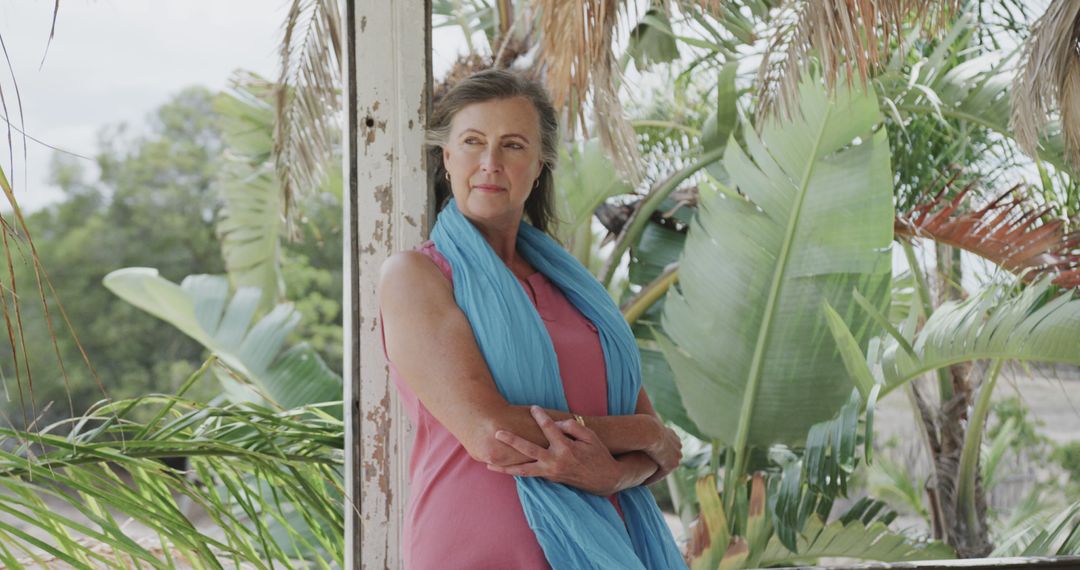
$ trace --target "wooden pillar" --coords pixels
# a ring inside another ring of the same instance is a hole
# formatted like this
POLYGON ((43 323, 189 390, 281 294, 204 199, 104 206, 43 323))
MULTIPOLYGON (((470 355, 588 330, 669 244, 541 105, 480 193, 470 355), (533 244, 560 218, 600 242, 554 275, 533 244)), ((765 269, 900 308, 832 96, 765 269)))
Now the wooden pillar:
POLYGON ((405 504, 408 448, 412 433, 389 378, 382 347, 376 289, 381 264, 392 253, 418 245, 428 236, 433 197, 422 143, 431 101, 431 0, 351 0, 347 1, 345 74, 347 131, 344 154, 347 198, 345 202, 346 243, 344 264, 346 451, 347 514, 346 519, 347 569, 400 569, 401 522, 405 504))

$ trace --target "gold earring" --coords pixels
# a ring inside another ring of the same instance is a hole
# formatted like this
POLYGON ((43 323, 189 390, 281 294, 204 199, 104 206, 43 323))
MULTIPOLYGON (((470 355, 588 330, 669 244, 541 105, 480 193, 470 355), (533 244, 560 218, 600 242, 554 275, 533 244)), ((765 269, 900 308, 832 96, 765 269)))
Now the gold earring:
POLYGON ((450 181, 450 176, 448 171, 446 171, 445 174, 445 179, 448 181, 450 181))
POLYGON ((533 190, 539 189, 538 188, 540 181, 538 177, 537 179, 535 179, 533 186, 533 190))

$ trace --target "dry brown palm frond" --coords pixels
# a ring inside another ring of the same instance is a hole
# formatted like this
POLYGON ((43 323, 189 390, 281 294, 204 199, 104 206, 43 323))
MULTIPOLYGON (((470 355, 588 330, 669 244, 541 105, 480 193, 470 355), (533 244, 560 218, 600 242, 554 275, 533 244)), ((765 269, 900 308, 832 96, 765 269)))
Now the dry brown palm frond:
POLYGON ((1020 72, 1015 77, 1013 87, 1011 126, 1018 145, 1031 156, 1036 156, 1039 137, 1043 126, 1047 123, 1055 109, 1059 111, 1062 133, 1068 158, 1072 164, 1080 166, 1080 3, 1075 0, 1054 0, 1043 15, 1033 24, 1031 35, 1025 43, 1020 72))
POLYGON ((1053 284, 1070 288, 1080 286, 1080 231, 1066 232, 1063 221, 1044 219, 1049 208, 1037 209, 1019 195, 1021 186, 1015 186, 979 210, 960 212, 964 196, 975 186, 969 185, 947 202, 942 197, 944 190, 910 212, 896 217, 894 230, 897 237, 908 239, 923 237, 971 252, 1019 276, 1026 282, 1033 282, 1045 276, 1053 276, 1053 284))
POLYGON ((282 188, 284 215, 288 222, 297 195, 311 191, 321 184, 340 133, 338 118, 342 107, 340 88, 342 52, 341 29, 341 8, 338 0, 293 0, 287 18, 280 53, 280 75, 277 88, 273 153, 276 173, 282 188))
POLYGON ((0 235, 3 243, 8 281, 8 285, 0 296, 0 305, 11 353, 19 396, 19 406, 24 413, 23 422, 27 426, 26 406, 28 402, 32 416, 38 413, 33 391, 33 376, 30 366, 21 307, 23 301, 18 292, 12 253, 14 249, 23 255, 23 262, 32 268, 39 300, 43 311, 42 317, 45 323, 67 393, 70 412, 74 415, 74 410, 67 369, 61 356, 51 306, 57 310, 101 395, 107 399, 108 395, 87 354, 40 258, 25 218, 2 168, 0 168, 0 190, 12 211, 15 224, 11 224, 0 214, 0 235), (29 403, 24 396, 22 381, 25 377, 29 403), (52 297, 54 306, 47 299, 48 295, 52 297), (21 355, 23 365, 20 370, 19 361, 21 355), (29 251, 21 249, 25 244, 29 251))
POLYGON ((612 71, 615 67, 614 62, 610 62, 606 68, 598 68, 594 74, 595 80, 593 87, 593 105, 597 133, 603 147, 607 149, 612 159, 616 172, 631 185, 635 186, 642 180, 641 162, 636 135, 632 126, 626 118, 623 108, 618 96, 618 82, 612 76, 612 71))
POLYGON ((541 45, 546 69, 547 83, 556 107, 563 108, 572 104, 578 106, 576 111, 580 115, 581 102, 589 90, 591 72, 605 63, 609 54, 616 21, 614 3, 601 0, 585 0, 578 2, 568 2, 557 0, 536 0, 537 7, 540 11, 542 32, 541 45))
POLYGON ((804 66, 810 53, 817 52, 825 81, 832 88, 842 76, 850 84, 857 78, 863 86, 888 53, 886 48, 893 37, 900 38, 903 30, 912 22, 919 22, 928 33, 936 33, 960 8, 963 0, 799 0, 788 3, 778 15, 772 36, 765 51, 758 75, 758 117, 768 116, 778 111, 785 116, 789 116, 804 66))
POLYGON ((618 27, 619 12, 621 3, 614 0, 584 0, 569 2, 558 0, 534 0, 534 7, 539 10, 542 33, 541 55, 536 64, 543 66, 545 80, 556 107, 567 111, 567 125, 571 134, 580 123, 586 136, 584 107, 587 101, 591 101, 597 117, 595 123, 600 140, 611 156, 617 171, 629 182, 636 184, 640 179, 640 159, 633 131, 625 117, 618 96, 619 79, 612 51, 613 36, 618 27))

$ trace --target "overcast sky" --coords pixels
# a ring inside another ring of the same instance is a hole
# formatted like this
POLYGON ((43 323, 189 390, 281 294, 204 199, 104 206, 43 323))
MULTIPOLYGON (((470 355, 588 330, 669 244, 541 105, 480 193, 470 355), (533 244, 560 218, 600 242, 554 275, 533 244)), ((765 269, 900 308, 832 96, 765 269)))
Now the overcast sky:
MULTIPOLYGON (((38 69, 47 43, 54 0, 0 0, 0 33, 9 54, 20 92, 27 133, 52 145, 89 157, 96 153, 96 134, 105 126, 125 122, 135 128, 143 127, 146 117, 178 91, 194 84, 220 90, 233 70, 241 68, 276 78, 278 45, 289 0, 66 0, 60 4, 55 36, 42 68, 38 69)), ((47 185, 48 164, 53 151, 31 141, 23 164, 21 140, 15 140, 15 165, 9 163, 6 137, 0 128, 0 164, 14 184, 17 199, 24 210, 33 210, 62 197, 60 191, 47 185)), ((435 30, 435 74, 464 46, 450 30, 435 30)), ((0 87, 16 126, 18 113, 11 76, 0 59, 0 87)))
MULTIPOLYGON (((154 0, 68 0, 60 4, 55 36, 43 66, 38 70, 48 39, 53 7, 52 0, 0 0, 0 29, 20 91, 27 133, 52 145, 90 157, 96 153, 96 135, 103 126, 124 122, 140 128, 149 114, 180 89, 195 84, 221 89, 232 70, 242 67, 265 75, 275 70, 275 49, 284 15, 284 4, 272 1, 154 0)), ((9 163, 7 138, 0 143, 0 163, 13 182, 21 206, 30 211, 62 196, 58 190, 45 185, 51 150, 30 141, 24 166, 20 141, 16 139, 14 167, 9 163)), ((17 103, 11 77, 1 64, 3 94, 12 119, 17 121, 17 103)))

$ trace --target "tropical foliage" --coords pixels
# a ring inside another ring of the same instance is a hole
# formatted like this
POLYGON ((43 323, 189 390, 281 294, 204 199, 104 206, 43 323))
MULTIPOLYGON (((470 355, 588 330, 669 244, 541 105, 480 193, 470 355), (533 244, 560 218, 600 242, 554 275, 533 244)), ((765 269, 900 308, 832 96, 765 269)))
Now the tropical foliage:
MULTIPOLYGON (((608 286, 640 340, 647 389, 661 414, 687 436, 687 460, 669 479, 670 495, 688 528, 687 559, 693 569, 806 564, 825 556, 889 561, 1003 554, 1080 553, 1077 508, 1031 501, 1017 511, 1008 540, 991 531, 986 496, 1024 426, 1018 421, 991 424, 993 388, 1008 361, 1076 364, 1078 241, 1074 232, 1080 197, 1074 169, 1079 128, 1072 107, 1079 16, 1069 2, 1053 0, 1040 18, 1028 4, 1009 0, 851 2, 754 0, 650 2, 647 11, 633 12, 629 3, 473 0, 432 3, 436 25, 461 27, 470 50, 436 91, 482 66, 514 66, 545 80, 563 113, 566 137, 558 178, 559 237, 608 286), (918 414, 921 451, 932 466, 925 488, 885 458, 876 460, 878 498, 849 498, 874 455, 873 423, 878 400, 903 393, 918 414), (929 520, 928 536, 896 530, 894 509, 907 509, 929 520), (961 250, 979 256, 993 269, 977 287, 966 283, 961 250), (629 103, 635 72, 665 86, 629 103)), ((171 556, 215 567, 219 558, 260 564, 341 563, 340 458, 340 402, 320 403, 339 391, 340 378, 319 354, 335 344, 334 272, 321 269, 321 248, 290 245, 283 237, 302 234, 319 244, 341 240, 297 221, 334 209, 334 113, 341 100, 335 85, 341 45, 335 3, 295 1, 289 13, 279 82, 239 74, 214 103, 213 139, 226 150, 223 163, 209 166, 214 206, 202 205, 201 237, 218 237, 223 261, 173 272, 153 260, 113 264, 105 285, 125 300, 188 335, 185 376, 199 364, 189 356, 204 349, 213 355, 174 396, 149 396, 95 406, 83 420, 57 422, 36 434, 11 431, 1 480, 10 490, 0 508, 36 513, 31 522, 53 540, 47 544, 8 525, 0 528, 11 539, 83 567, 171 556), (153 546, 130 541, 116 515, 138 519, 157 535, 153 546), (186 399, 211 369, 226 398, 186 399), (76 507, 89 523, 52 515, 40 492, 76 507), (212 520, 205 528, 193 523, 184 502, 200 506, 212 520), (93 553, 75 534, 111 544, 112 554, 93 553), (160 456, 189 457, 187 472, 156 463, 160 456), (136 511, 151 497, 162 510, 136 511)), ((71 219, 106 202, 69 171, 71 219)), ((4 225, 6 236, 26 241, 26 225, 4 225)), ((116 207, 123 216, 142 197, 135 192, 116 207)), ((103 166, 103 179, 128 163, 129 156, 103 166)), ((48 282, 38 270, 23 290, 48 282)))
MULTIPOLYGON (((640 184, 622 164, 636 160, 618 144, 617 125, 604 110, 592 127, 635 192, 605 203, 596 213, 614 243, 598 274, 620 300, 642 343, 647 387, 665 418, 713 447, 688 459, 689 473, 722 473, 726 532, 710 543, 713 554, 734 550, 703 565, 750 565, 762 555, 762 528, 770 528, 783 546, 795 552, 815 510, 822 525, 861 461, 870 459, 874 400, 898 392, 909 394, 922 419, 933 475, 927 512, 934 534, 965 556, 987 555, 986 511, 978 465, 990 395, 1004 359, 1075 363, 1068 346, 1077 324, 1055 310, 1071 306, 1071 292, 1049 287, 1043 276, 1066 288, 1074 286, 1077 251, 1069 217, 1076 213, 1077 191, 1057 115, 1046 116, 1075 62, 1074 35, 1062 32, 1042 42, 1059 50, 1019 46, 1038 14, 1017 2, 858 2, 658 2, 633 20, 625 53, 613 65, 652 70, 669 89, 653 91, 647 107, 628 109, 646 164, 640 184), (1018 105, 1015 116, 1035 121, 1038 144, 1018 141, 1008 121, 1010 97, 1021 59, 1026 70, 1047 68, 1052 57, 1059 72, 1046 86, 1040 117, 1018 105), (985 291, 963 291, 959 251, 973 252, 1002 269, 985 291), (767 472, 767 524, 748 522, 749 472, 767 472), (919 376, 929 372, 938 380, 940 411, 929 409, 919 376), (888 243, 909 261, 906 271, 890 281, 888 243), (765 60, 755 78, 738 72, 740 63, 763 51, 765 60), (869 115, 847 107, 852 93, 863 93, 869 115), (866 204, 883 187, 885 216, 866 204), (1037 183, 1014 186, 1020 172, 1038 172, 1037 183), (937 262, 925 267, 918 255, 928 247, 937 262), (884 263, 858 265, 876 254, 884 263), (809 85, 823 94, 807 98, 809 85), (989 366, 968 365, 989 358, 989 366)), ((545 2, 514 4, 518 26, 501 28, 508 1, 473 12, 473 27, 490 30, 491 54, 537 33, 540 53, 556 55, 524 61, 557 92, 603 102, 623 83, 607 83, 613 63, 605 54, 619 28, 618 7, 590 2, 572 16, 545 2)), ((704 515, 707 492, 674 476, 672 497, 696 496, 700 507, 678 505, 679 512, 704 515)), ((1075 15, 1056 2, 1037 29, 1075 30, 1075 15)), ((580 123, 582 110, 573 97, 557 97, 580 123)), ((578 256, 598 265, 589 249, 573 247, 578 256)), ((989 461, 1000 461, 1004 442, 997 442, 989 461)), ((922 506, 921 491, 903 494, 922 506)), ((494 58, 493 65, 514 65, 503 56, 494 58)))

